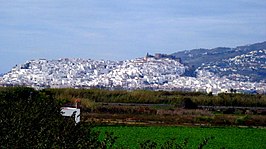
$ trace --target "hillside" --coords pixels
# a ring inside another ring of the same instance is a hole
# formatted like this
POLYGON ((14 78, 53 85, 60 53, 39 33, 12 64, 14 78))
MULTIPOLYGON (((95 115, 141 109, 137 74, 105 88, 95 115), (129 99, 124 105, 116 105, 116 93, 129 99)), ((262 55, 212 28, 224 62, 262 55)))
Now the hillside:
POLYGON ((186 51, 177 52, 172 54, 173 56, 180 57, 183 63, 189 67, 185 74, 187 76, 197 76, 196 69, 203 70, 207 70, 221 77, 226 77, 233 80, 240 81, 265 82, 266 74, 265 68, 266 66, 265 52, 266 48, 266 40, 265 42, 259 43, 243 46, 239 46, 235 48, 220 47, 212 49, 197 49, 186 51), (236 62, 241 61, 243 62, 236 62))
POLYGON ((42 87, 104 87, 127 88, 141 88, 155 84, 161 85, 169 81, 172 81, 184 73, 186 69, 184 65, 175 60, 166 58, 161 59, 149 58, 138 58, 133 60, 119 61, 102 61, 78 59, 70 59, 48 60, 43 59, 37 60, 32 60, 16 66, 8 73, 3 76, 0 80, 2 84, 25 85, 30 85, 42 87))
POLYGON ((51 60, 41 59, 31 60, 15 66, 7 73, 0 77, 0 86, 8 86, 19 85, 30 86, 36 88, 64 88, 68 87, 79 88, 94 88, 123 89, 130 90, 141 89, 164 90, 175 90, 196 91, 217 93, 229 91, 233 89, 240 91, 251 91, 255 90, 261 93, 266 93, 266 42, 232 48, 198 49, 187 51, 179 52, 172 55, 162 54, 155 54, 155 56, 147 54, 145 57, 122 61, 116 61, 102 60, 100 61, 88 59, 71 59, 65 58, 57 60, 51 60))
POLYGON ((197 67, 202 66, 200 65, 204 63, 207 64, 211 62, 218 61, 225 59, 233 58, 234 57, 240 55, 246 54, 252 51, 254 51, 266 49, 266 41, 259 43, 243 46, 239 46, 235 48, 221 47, 219 47, 211 49, 197 49, 182 51, 171 54, 172 55, 176 57, 180 57, 182 60, 182 62, 187 64, 191 66, 197 67))
POLYGON ((226 77, 232 80, 244 81, 259 82, 266 82, 266 49, 262 50, 260 50, 252 51, 246 54, 239 55, 232 58, 224 59, 223 59, 219 61, 210 62, 199 67, 198 70, 205 70, 213 73, 222 77, 226 77))

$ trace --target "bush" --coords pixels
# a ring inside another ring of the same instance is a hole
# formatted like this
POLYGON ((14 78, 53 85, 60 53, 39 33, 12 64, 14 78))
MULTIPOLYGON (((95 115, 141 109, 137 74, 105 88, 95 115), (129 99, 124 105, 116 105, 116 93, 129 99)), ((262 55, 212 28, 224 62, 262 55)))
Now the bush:
POLYGON ((196 104, 189 98, 184 98, 182 102, 182 107, 186 109, 196 109, 197 108, 197 104, 196 104))
POLYGON ((108 134, 104 140, 105 141, 98 141, 99 133, 92 130, 93 125, 80 123, 76 125, 74 119, 65 119, 60 113, 60 105, 54 100, 53 96, 46 93, 40 92, 30 88, 14 87, 16 88, 5 88, 0 90, 0 111, 1 109, 0 118, 0 148, 100 148, 111 145, 108 142, 114 143, 115 138, 108 134))
POLYGON ((245 116, 241 116, 236 119, 235 122, 237 125, 244 125, 246 121, 250 118, 248 115, 243 115, 245 116))

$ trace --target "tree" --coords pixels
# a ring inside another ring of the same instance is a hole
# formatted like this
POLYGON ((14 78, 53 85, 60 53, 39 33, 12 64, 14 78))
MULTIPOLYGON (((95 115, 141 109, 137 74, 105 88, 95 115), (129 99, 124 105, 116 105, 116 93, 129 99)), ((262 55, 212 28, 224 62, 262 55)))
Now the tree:
POLYGON ((73 119, 66 119, 60 115, 60 106, 55 99, 54 101, 53 95, 37 91, 31 88, 16 87, 14 88, 1 88, 0 91, 0 130, 0 148, 70 148, 101 148, 108 145, 106 142, 111 142, 113 144, 116 138, 111 135, 108 135, 103 142, 98 141, 99 133, 92 130, 92 125, 80 123, 76 125, 73 119))
POLYGON ((197 108, 197 104, 192 101, 191 98, 184 98, 182 102, 183 108, 188 109, 196 109, 197 108))

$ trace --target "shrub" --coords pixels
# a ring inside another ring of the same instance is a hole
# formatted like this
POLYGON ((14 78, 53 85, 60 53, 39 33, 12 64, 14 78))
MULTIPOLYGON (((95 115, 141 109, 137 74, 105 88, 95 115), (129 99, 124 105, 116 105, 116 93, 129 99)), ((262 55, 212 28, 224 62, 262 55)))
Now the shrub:
POLYGON ((16 88, 9 88, 1 89, 0 94, 0 111, 1 109, 0 118, 0 148, 96 148, 100 147, 101 148, 105 146, 110 146, 110 143, 104 143, 107 141, 114 143, 115 138, 108 134, 102 142, 98 141, 99 133, 91 130, 93 126, 89 124, 80 123, 76 125, 74 119, 65 119, 60 113, 60 105, 54 100, 52 95, 46 94, 42 92, 36 91, 31 88, 14 87, 16 88))
POLYGON ((184 98, 182 102, 182 104, 183 108, 188 109, 196 109, 197 107, 197 105, 189 98, 184 98))
POLYGON ((241 116, 236 119, 235 122, 236 124, 240 125, 244 125, 246 121, 250 118, 249 115, 244 115, 246 116, 241 116))

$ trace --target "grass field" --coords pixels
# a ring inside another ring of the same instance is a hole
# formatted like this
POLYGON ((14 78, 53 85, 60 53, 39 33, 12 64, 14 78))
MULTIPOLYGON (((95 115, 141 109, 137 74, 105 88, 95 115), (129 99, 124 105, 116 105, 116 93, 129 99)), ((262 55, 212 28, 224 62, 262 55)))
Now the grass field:
POLYGON ((197 145, 202 142, 204 138, 212 136, 215 138, 211 139, 205 148, 218 149, 222 148, 231 149, 266 149, 266 129, 252 128, 223 127, 205 127, 207 128, 199 127, 187 127, 153 126, 146 127, 132 126, 99 126, 94 129, 104 132, 108 131, 109 132, 114 132, 114 135, 118 137, 115 147, 138 148, 138 144, 148 139, 152 140, 159 144, 161 144, 168 139, 172 138, 176 138, 178 143, 182 143, 186 137, 188 139, 188 143, 187 148, 191 149, 195 149, 199 146, 197 145))

